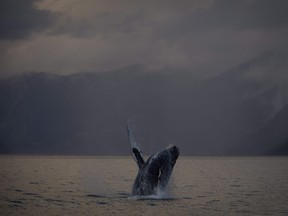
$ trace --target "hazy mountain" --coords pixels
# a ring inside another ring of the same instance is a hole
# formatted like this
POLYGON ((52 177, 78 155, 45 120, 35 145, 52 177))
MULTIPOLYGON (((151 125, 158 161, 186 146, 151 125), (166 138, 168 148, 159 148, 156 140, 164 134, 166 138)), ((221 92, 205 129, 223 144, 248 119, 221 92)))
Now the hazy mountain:
POLYGON ((250 143, 250 145, 245 146, 252 154, 256 154, 260 151, 266 154, 274 154, 279 155, 288 154, 288 105, 287 105, 282 109, 267 123, 259 130, 254 134, 246 138, 250 143))
POLYGON ((218 155, 241 154, 260 154, 280 152, 287 147, 287 129, 288 79, 287 75, 288 61, 288 54, 287 50, 268 52, 250 61, 240 65, 215 78, 201 81, 191 75, 194 73, 174 71, 146 71, 141 65, 135 65, 125 68, 109 72, 97 73, 82 73, 66 76, 62 76, 46 73, 34 73, 13 77, 0 81, 0 151, 8 153, 106 154, 129 154, 129 149, 125 125, 128 119, 144 152, 149 154, 169 144, 173 143, 181 147, 181 155, 218 155))
MULTIPOLYGON (((250 61, 240 65, 217 77, 200 83, 192 87, 181 95, 188 100, 179 100, 179 106, 183 109, 179 117, 176 121, 178 125, 185 125, 179 132, 182 136, 181 142, 188 144, 184 146, 186 152, 193 145, 193 152, 197 154, 231 154, 229 153, 238 154, 239 151, 245 154, 250 154, 250 148, 245 148, 253 144, 253 139, 248 139, 252 134, 256 133, 264 127, 288 102, 288 85, 287 70, 288 54, 287 50, 268 52, 250 61), (236 153, 233 149, 235 145, 244 147, 236 153)), ((263 149, 253 149, 254 153, 261 154, 263 149)))
MULTIPOLYGON (((136 65, 115 71, 102 73, 86 73, 67 76, 62 76, 46 73, 33 73, 2 80, 0 84, 0 100, 1 104, 0 121, 1 152, 24 153, 59 153, 88 154, 127 154, 129 150, 126 134, 126 121, 131 118, 154 118, 160 112, 161 103, 173 90, 181 91, 183 86, 191 84, 194 79, 190 74, 183 72, 175 76, 174 72, 164 73, 160 71, 156 73, 148 72, 141 67, 136 65)), ((145 124, 142 128, 146 128, 145 124)))

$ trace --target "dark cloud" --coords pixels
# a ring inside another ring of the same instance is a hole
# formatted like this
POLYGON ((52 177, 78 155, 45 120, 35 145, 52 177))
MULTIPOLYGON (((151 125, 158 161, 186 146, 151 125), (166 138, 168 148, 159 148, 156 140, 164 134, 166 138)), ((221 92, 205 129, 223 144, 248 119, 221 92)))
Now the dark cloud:
POLYGON ((288 23, 288 12, 287 14, 288 6, 288 2, 284 0, 277 0, 273 1, 267 0, 249 0, 237 1, 221 0, 217 0, 208 12, 211 14, 211 18, 217 27, 221 26, 225 27, 238 28, 250 28, 265 29, 277 27, 287 27, 288 23))
POLYGON ((62 14, 61 18, 62 22, 53 29, 53 34, 68 34, 75 37, 88 37, 95 36, 95 34, 100 33, 105 35, 116 34, 114 33, 130 34, 136 32, 138 27, 145 28, 145 25, 148 25, 149 19, 148 15, 144 11, 138 10, 140 11, 134 11, 129 13, 123 12, 114 12, 104 11, 100 13, 95 14, 92 18, 90 17, 85 17, 80 19, 76 17, 65 17, 65 14, 62 14))
POLYGON ((105 1, 89 0, 81 1, 77 0, 65 1, 46 0, 42 1, 30 0, 24 1, 18 0, 6 1, 0 3, 1 8, 0 15, 1 20, 0 47, 0 73, 22 73, 26 71, 47 71, 65 74, 77 73, 83 71, 107 71, 139 63, 145 65, 148 69, 157 70, 163 68, 167 68, 188 70, 194 73, 209 75, 216 75, 267 50, 287 46, 288 42, 288 1, 282 0, 271 1, 267 0, 224 0, 188 1, 184 0, 174 1, 153 0, 141 1, 125 0, 121 1, 113 0, 105 1), (25 38, 34 31, 33 37, 28 40, 14 41, 10 39, 25 38))
POLYGON ((179 16, 175 18, 173 22, 166 23, 156 31, 163 37, 173 39, 180 37, 187 34, 196 34, 199 32, 211 32, 227 30, 233 31, 238 30, 251 30, 282 31, 286 31, 288 26, 288 1, 282 0, 268 1, 270 0, 245 0, 241 1, 221 0, 215 0, 211 6, 205 9, 200 9, 189 14, 179 14, 179 16))
POLYGON ((82 5, 76 3, 75 1, 66 5, 67 10, 62 10, 61 19, 57 26, 53 29, 55 34, 69 34, 70 36, 81 37, 90 37, 96 34, 104 34, 104 35, 117 33, 124 34, 133 34, 146 29, 150 31, 154 31, 173 20, 183 16, 189 12, 194 11, 198 8, 207 7, 204 5, 210 5, 209 1, 203 2, 195 0, 191 1, 181 0, 176 2, 174 1, 161 1, 163 0, 152 1, 148 0, 139 2, 128 0, 119 1, 115 0, 105 2, 94 0, 96 1, 91 1, 87 0, 80 4, 82 5), (79 10, 75 10, 76 7, 79 10))
POLYGON ((11 40, 25 38, 34 32, 46 29, 48 27, 54 22, 55 18, 53 14, 47 11, 43 10, 39 10, 35 7, 35 3, 39 2, 39 0, 1 0, 0 3, 0 39, 6 39, 11 40))

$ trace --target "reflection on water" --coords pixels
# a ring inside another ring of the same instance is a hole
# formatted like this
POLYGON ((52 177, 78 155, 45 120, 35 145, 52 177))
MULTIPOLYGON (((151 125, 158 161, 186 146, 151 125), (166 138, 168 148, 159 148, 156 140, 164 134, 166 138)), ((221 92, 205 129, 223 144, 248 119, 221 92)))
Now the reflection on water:
POLYGON ((236 215, 288 215, 288 157, 180 157, 175 166, 169 188, 169 196, 162 200, 155 197, 136 198, 130 197, 131 188, 138 169, 132 157, 116 157, 38 156, 0 156, 0 215, 129 215, 225 215, 229 214, 236 215))

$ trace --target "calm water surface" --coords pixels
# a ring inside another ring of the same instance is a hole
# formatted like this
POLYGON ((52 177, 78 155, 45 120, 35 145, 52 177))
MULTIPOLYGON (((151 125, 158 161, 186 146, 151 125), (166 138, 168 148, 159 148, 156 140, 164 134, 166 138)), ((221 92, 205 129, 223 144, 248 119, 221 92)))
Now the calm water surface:
POLYGON ((129 199, 132 185, 138 169, 132 157, 115 157, 51 156, 0 156, 0 215, 110 215, 249 215, 288 215, 288 157, 180 157, 174 169, 169 188, 169 195, 164 199, 129 199))

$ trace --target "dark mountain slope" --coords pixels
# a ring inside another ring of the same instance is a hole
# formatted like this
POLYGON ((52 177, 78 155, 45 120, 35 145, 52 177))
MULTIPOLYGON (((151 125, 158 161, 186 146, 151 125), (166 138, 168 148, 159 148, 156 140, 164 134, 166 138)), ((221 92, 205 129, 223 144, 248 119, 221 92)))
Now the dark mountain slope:
POLYGON ((196 82, 193 73, 170 71, 148 72, 142 66, 137 65, 105 73, 84 73, 66 76, 62 76, 45 73, 35 73, 14 77, 0 81, 0 151, 13 153, 78 154, 129 154, 129 149, 125 127, 126 122, 129 118, 138 141, 146 154, 150 154, 171 143, 178 145, 181 149, 181 155, 219 155, 242 154, 260 154, 272 152, 288 139, 281 133, 275 133, 281 128, 287 128, 285 115, 288 102, 288 80, 287 73, 288 51, 269 52, 236 67, 220 76, 204 81, 196 82), (276 134, 264 138, 270 134, 276 134))

